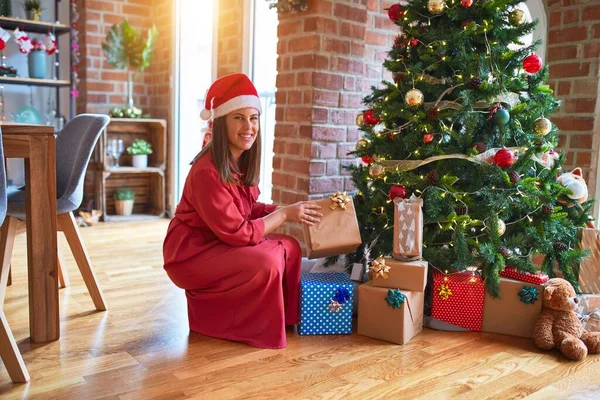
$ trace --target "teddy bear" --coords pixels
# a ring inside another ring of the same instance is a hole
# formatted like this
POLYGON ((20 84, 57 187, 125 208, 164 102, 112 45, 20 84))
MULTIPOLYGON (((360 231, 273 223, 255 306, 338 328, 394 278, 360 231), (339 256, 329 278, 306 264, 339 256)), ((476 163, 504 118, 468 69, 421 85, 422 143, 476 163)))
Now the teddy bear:
POLYGON ((543 308, 534 330, 534 342, 540 349, 549 350, 556 347, 568 358, 574 360, 580 360, 587 356, 588 352, 592 354, 600 353, 600 332, 589 332, 585 330, 574 312, 579 300, 571 284, 562 278, 553 278, 546 283, 543 296, 543 308))

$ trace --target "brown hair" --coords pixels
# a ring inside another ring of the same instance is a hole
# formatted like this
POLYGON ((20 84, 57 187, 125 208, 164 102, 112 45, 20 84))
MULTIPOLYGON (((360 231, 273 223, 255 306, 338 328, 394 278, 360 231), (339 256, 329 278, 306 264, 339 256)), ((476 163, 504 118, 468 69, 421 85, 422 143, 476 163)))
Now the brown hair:
POLYGON ((245 172, 243 183, 249 186, 257 186, 260 176, 261 150, 262 149, 260 124, 258 129, 256 139, 251 149, 243 152, 239 160, 239 164, 235 162, 229 148, 226 120, 226 116, 215 118, 212 128, 212 139, 200 153, 194 158, 193 163, 204 154, 210 151, 215 166, 223 182, 237 184, 242 183, 232 175, 240 176, 245 172))

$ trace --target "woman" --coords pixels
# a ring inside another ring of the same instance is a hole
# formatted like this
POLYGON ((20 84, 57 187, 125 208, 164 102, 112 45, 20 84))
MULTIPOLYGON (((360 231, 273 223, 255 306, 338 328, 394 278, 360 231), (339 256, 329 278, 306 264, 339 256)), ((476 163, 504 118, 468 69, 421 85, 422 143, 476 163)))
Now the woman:
POLYGON ((257 92, 250 80, 243 74, 232 74, 215 81, 207 93, 205 109, 200 117, 212 120, 212 140, 195 159, 185 184, 181 201, 169 226, 163 249, 165 270, 176 285, 186 290, 190 330, 209 336, 243 342, 260 348, 282 348, 286 347, 285 326, 297 324, 298 318, 298 297, 301 257, 299 245, 294 238, 271 233, 285 222, 300 222, 310 225, 320 220, 319 206, 313 202, 301 202, 285 207, 258 203, 261 142, 259 125, 260 101, 257 92))

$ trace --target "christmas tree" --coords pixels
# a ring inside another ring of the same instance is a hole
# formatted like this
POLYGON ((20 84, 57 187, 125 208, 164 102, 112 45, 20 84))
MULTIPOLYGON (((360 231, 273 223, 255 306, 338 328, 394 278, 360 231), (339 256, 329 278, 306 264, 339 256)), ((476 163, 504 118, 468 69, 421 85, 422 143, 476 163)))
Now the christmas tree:
POLYGON ((527 22, 524 12, 516 7, 520 0, 411 0, 405 5, 396 4, 389 8, 388 15, 399 27, 400 32, 383 66, 393 75, 393 82, 384 82, 363 100, 368 108, 356 118, 363 135, 352 154, 362 157, 362 165, 350 167, 358 193, 354 200, 364 245, 347 257, 347 265, 391 254, 393 238, 393 198, 415 195, 423 198, 424 225, 423 258, 443 272, 478 268, 482 273, 490 293, 498 295, 499 273, 507 265, 523 271, 535 272, 532 256, 543 255, 543 272, 555 276, 555 267, 576 287, 575 269, 587 252, 578 246, 577 231, 589 221, 590 201, 583 201, 585 187, 571 185, 572 175, 559 182, 565 157, 552 149, 558 145, 558 131, 548 118, 559 105, 546 81, 549 72, 535 52, 540 42, 525 47, 520 38, 532 32, 537 22, 527 22))

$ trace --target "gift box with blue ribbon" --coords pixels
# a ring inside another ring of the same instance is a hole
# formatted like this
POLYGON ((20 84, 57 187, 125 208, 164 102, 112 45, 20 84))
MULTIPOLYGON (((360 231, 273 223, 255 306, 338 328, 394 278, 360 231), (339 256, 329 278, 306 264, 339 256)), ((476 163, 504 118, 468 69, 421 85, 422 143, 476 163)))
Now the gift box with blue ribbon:
POLYGON ((350 334, 352 329, 352 310, 353 282, 343 273, 302 273, 300 285, 300 320, 298 326, 298 334, 303 335, 350 334))

